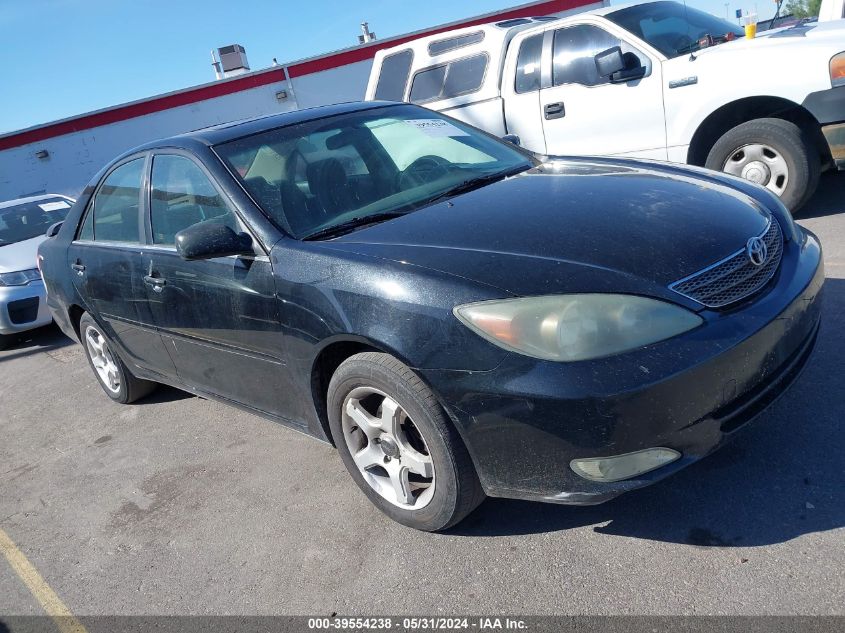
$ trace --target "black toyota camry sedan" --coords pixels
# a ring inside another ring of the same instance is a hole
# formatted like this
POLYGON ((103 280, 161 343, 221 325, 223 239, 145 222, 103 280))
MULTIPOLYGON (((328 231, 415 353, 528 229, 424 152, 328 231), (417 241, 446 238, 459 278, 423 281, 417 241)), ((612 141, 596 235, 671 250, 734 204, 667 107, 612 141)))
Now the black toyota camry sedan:
POLYGON ((782 393, 804 367, 817 337, 823 272, 820 245, 767 190, 722 174, 666 164, 605 159, 538 157, 438 113, 411 105, 374 102, 318 108, 215 127, 149 144, 121 156, 91 181, 56 236, 43 243, 39 257, 53 315, 65 332, 79 340, 106 395, 128 404, 162 383, 228 402, 334 444, 354 481, 379 509, 402 524, 425 530, 441 530, 461 520, 488 495, 590 505, 659 480, 711 452, 782 393))

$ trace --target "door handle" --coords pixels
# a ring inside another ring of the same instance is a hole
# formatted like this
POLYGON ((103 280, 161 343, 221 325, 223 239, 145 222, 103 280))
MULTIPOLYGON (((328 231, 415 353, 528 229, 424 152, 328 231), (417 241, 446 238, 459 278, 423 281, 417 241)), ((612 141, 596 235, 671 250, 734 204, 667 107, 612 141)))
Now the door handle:
POLYGON ((80 263, 79 264, 78 262, 71 265, 72 269, 77 272, 77 275, 81 276, 83 275, 85 270, 86 270, 86 267, 80 263))
POLYGON ((549 120, 559 118, 565 117, 565 108, 563 102, 556 102, 554 103, 546 104, 543 109, 545 119, 549 120))
POLYGON ((158 277, 154 277, 150 275, 144 275, 144 282, 148 285, 150 285, 155 292, 162 292, 163 288, 166 284, 166 280, 162 278, 158 277))

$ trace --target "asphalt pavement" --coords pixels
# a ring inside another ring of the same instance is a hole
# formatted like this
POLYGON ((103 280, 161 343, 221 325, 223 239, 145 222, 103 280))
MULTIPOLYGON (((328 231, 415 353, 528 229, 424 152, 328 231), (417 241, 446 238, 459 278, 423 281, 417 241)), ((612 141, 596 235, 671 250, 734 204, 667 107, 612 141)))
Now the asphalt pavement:
MULTIPOLYGON (((797 218, 823 240, 827 274, 823 323, 819 344, 809 366, 790 391, 723 450, 659 484, 596 507, 572 507, 489 499, 467 520, 446 534, 423 534, 395 524, 379 513, 355 486, 331 447, 264 419, 168 388, 132 406, 113 405, 99 389, 79 347, 50 326, 0 356, 0 535, 7 534, 9 561, 26 558, 44 585, 74 614, 492 614, 845 614, 845 361, 845 180, 845 174, 823 175, 820 191, 797 218)), ((45 613, 37 592, 0 555, 0 615, 45 613)))

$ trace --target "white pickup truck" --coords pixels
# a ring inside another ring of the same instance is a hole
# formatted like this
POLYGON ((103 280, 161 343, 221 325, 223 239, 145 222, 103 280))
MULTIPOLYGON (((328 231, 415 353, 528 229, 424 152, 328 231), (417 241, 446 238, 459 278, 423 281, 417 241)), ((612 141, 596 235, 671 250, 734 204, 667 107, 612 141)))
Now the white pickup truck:
POLYGON ((415 40, 377 53, 366 91, 367 100, 414 101, 501 136, 509 136, 527 149, 545 155, 597 155, 648 158, 703 166, 739 176, 769 188, 792 210, 799 208, 815 190, 821 170, 830 167, 845 169, 845 19, 819 22, 766 32, 748 40, 742 27, 680 3, 662 0, 621 7, 608 7, 560 18, 527 18, 465 28, 415 40))

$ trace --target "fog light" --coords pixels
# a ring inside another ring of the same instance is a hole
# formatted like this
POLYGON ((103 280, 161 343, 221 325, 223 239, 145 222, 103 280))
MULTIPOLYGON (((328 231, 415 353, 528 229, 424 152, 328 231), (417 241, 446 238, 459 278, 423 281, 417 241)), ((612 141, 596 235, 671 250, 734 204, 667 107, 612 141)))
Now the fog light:
POLYGON ((578 459, 572 460, 569 465, 575 473, 586 479, 601 482, 614 482, 628 479, 649 472, 674 461, 680 458, 681 454, 673 449, 657 447, 614 456, 578 459))

